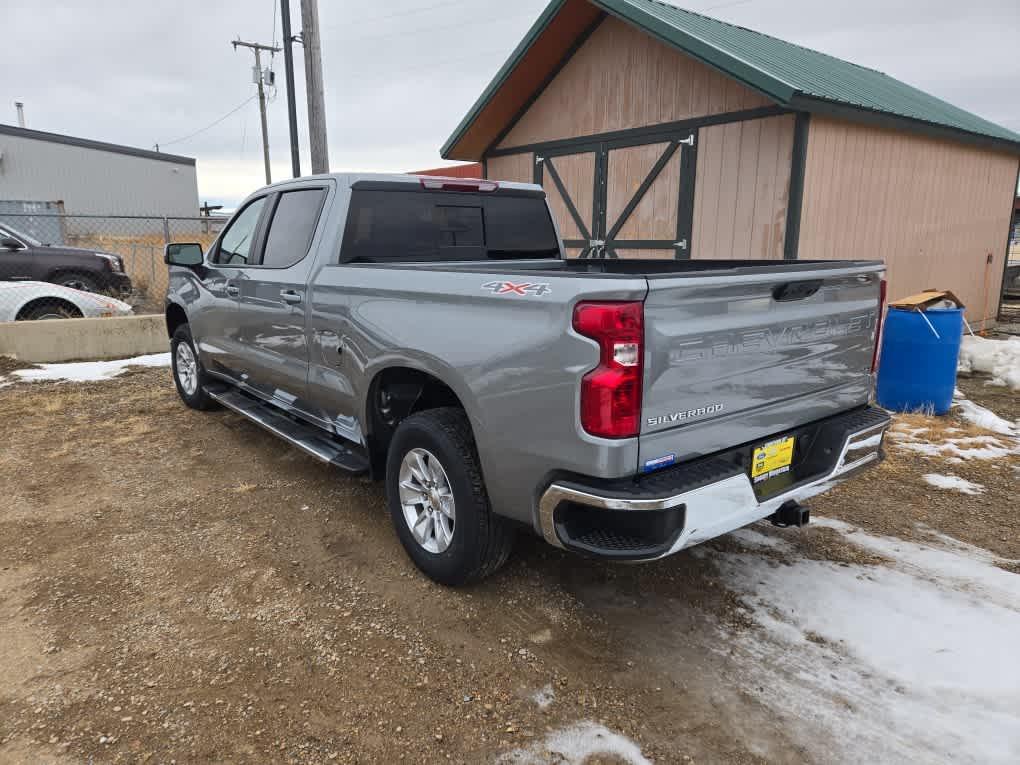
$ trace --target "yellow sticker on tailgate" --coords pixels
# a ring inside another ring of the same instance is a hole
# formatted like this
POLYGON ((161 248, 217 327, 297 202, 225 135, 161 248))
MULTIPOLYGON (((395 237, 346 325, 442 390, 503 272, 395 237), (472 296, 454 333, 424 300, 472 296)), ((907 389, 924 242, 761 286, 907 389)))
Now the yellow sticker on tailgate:
POLYGON ((755 483, 766 480, 772 477, 788 472, 792 463, 794 450, 795 437, 785 437, 765 444, 754 449, 752 465, 751 476, 755 483))

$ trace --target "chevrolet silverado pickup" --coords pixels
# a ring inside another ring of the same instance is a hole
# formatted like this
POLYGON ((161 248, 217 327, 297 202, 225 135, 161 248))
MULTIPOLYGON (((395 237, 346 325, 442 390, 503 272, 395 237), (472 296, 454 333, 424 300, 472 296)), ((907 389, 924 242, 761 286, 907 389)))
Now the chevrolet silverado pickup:
POLYGON ((208 251, 186 242, 166 246, 171 275, 165 311, 176 387, 185 404, 197 409, 225 406, 324 462, 382 479, 396 534, 415 565, 437 582, 456 586, 489 575, 507 560, 516 532, 531 531, 555 546, 585 555, 628 561, 652 561, 765 518, 781 526, 803 526, 809 513, 798 501, 880 459, 889 415, 869 404, 884 295, 883 264, 873 261, 762 261, 567 259, 542 188, 526 184, 374 174, 340 174, 302 178, 261 189, 245 201, 208 251))

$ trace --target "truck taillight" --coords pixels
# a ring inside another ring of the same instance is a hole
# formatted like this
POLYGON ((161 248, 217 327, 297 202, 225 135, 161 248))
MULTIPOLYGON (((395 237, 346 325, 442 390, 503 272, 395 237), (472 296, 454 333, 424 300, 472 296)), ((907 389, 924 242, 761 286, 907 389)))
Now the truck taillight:
POLYGON ((887 295, 887 281, 883 278, 880 283, 880 292, 878 310, 877 323, 875 335, 875 340, 871 370, 873 374, 877 371, 881 342, 882 331, 887 295))
POLYGON ((597 367, 583 376, 580 394, 580 418, 583 429, 593 436, 618 439, 635 437, 639 434, 642 396, 644 343, 643 302, 585 302, 577 305, 573 315, 573 326, 576 332, 597 342, 600 348, 600 359, 597 367))

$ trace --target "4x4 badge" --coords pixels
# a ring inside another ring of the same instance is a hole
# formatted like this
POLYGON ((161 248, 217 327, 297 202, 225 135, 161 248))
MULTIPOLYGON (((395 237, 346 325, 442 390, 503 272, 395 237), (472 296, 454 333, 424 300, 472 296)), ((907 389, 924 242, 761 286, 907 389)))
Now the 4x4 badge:
POLYGON ((482 285, 482 289, 487 290, 497 295, 508 295, 525 296, 529 295, 542 296, 550 293, 551 289, 548 283, 515 283, 506 281, 502 282, 493 281, 482 285))

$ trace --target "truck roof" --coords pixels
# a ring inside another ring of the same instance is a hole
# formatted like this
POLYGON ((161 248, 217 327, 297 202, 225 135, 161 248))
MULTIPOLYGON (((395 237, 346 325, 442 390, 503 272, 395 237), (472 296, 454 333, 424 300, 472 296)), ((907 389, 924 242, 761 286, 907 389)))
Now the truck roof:
MULTIPOLYGON (((363 181, 416 184, 424 180, 434 181, 442 180, 442 176, 422 176, 410 174, 394 173, 348 172, 303 176, 299 178, 280 181, 258 190, 285 188, 295 184, 319 180, 335 180, 340 186, 349 187, 358 182, 363 181)), ((497 181, 500 188, 516 189, 545 192, 540 185, 505 181, 497 181)), ((456 182, 462 183, 480 179, 450 178, 456 182)))

